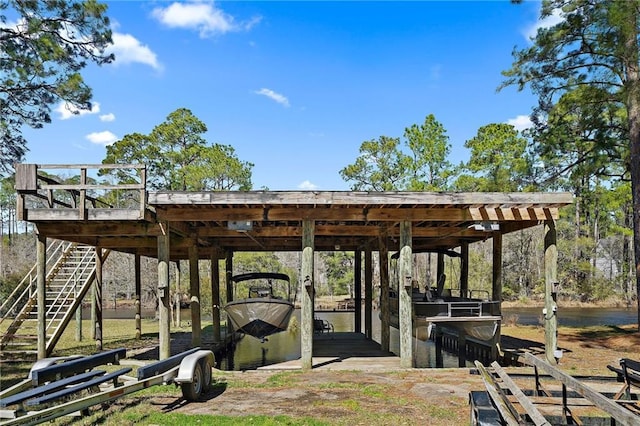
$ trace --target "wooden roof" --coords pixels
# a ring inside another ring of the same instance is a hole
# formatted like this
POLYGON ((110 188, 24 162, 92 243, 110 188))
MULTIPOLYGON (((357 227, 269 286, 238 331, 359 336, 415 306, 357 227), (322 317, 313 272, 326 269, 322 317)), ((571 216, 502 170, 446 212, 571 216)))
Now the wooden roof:
MULTIPOLYGON (((169 229, 171 237, 171 259, 188 258, 188 248, 194 244, 198 245, 200 257, 205 258, 213 252, 236 251, 299 251, 302 246, 302 222, 307 219, 315 221, 315 247, 317 251, 352 250, 370 248, 376 251, 380 242, 386 243, 390 251, 397 249, 400 223, 406 220, 412 222, 412 242, 414 251, 441 251, 453 249, 466 242, 470 243, 490 238, 495 231, 504 234, 537 225, 546 220, 557 219, 559 208, 573 202, 569 193, 455 193, 407 192, 296 191, 202 192, 147 191, 143 180, 137 185, 130 184, 118 188, 137 194, 138 203, 128 203, 126 207, 110 206, 90 194, 113 190, 119 186, 89 185, 85 181, 75 185, 63 185, 32 175, 45 166, 21 165, 15 169, 19 219, 33 222, 41 234, 49 237, 153 257, 157 257, 157 237, 169 229), (60 201, 60 194, 66 194, 65 201, 60 201)), ((106 165, 78 165, 80 169, 104 167, 106 165)))

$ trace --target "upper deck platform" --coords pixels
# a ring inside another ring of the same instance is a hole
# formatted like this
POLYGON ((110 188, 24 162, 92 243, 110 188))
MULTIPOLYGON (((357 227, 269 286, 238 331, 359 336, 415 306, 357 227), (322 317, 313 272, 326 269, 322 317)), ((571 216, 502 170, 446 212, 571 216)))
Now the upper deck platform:
POLYGON ((351 250, 377 247, 384 242, 391 251, 398 245, 400 222, 410 221, 412 225, 412 245, 414 251, 443 251, 489 238, 495 233, 504 234, 531 227, 559 217, 559 209, 573 202, 570 193, 485 193, 309 191, 242 191, 216 192, 148 191, 145 165, 52 165, 18 164, 16 168, 16 188, 18 195, 18 219, 33 222, 43 236, 153 257, 157 257, 157 236, 171 232, 171 260, 188 258, 188 248, 196 243, 201 254, 217 251, 299 251, 302 246, 302 224, 306 219, 314 222, 314 246, 318 251, 351 250), (98 181, 94 176, 98 170, 119 169, 126 178, 127 184, 112 184, 98 181), (63 183, 52 176, 60 173, 70 176, 63 183))

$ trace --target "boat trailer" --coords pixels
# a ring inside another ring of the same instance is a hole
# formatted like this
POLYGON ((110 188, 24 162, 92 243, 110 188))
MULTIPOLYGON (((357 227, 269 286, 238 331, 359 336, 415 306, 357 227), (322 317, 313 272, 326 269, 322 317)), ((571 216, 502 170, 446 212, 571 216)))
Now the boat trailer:
POLYGON ((195 348, 170 357, 138 368, 136 377, 126 376, 133 369, 128 367, 109 373, 104 370, 93 368, 108 365, 118 365, 126 356, 126 349, 122 348, 103 352, 89 356, 56 357, 39 360, 32 367, 26 379, 0 393, 0 425, 31 425, 53 420, 59 417, 78 412, 86 415, 90 407, 100 404, 104 404, 126 395, 160 384, 174 384, 181 387, 183 396, 188 401, 198 400, 202 394, 210 389, 212 382, 212 369, 216 361, 212 351, 195 348))
POLYGON ((496 361, 491 364, 492 372, 477 360, 475 365, 485 384, 486 391, 470 391, 471 422, 472 426, 506 425, 511 426, 526 425, 547 426, 559 424, 596 425, 622 425, 635 426, 640 425, 640 406, 637 394, 630 393, 629 382, 625 383, 624 387, 615 395, 601 392, 565 373, 556 367, 526 351, 523 362, 534 367, 535 390, 522 390, 496 361), (539 370, 561 383, 561 391, 545 389, 540 380, 539 370), (588 408, 584 416, 573 411, 584 407, 588 408), (592 409, 598 409, 602 415, 593 415, 592 409))

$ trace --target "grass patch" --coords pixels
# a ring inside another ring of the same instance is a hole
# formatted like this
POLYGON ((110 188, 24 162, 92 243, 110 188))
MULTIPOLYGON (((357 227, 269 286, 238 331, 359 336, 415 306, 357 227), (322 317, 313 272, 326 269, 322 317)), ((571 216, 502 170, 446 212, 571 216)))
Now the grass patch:
POLYGON ((295 418, 283 415, 275 416, 221 416, 197 414, 167 413, 140 409, 136 407, 131 407, 126 410, 111 414, 107 417, 100 413, 77 420, 64 419, 56 421, 55 424, 91 425, 96 424, 125 426, 132 425, 146 425, 171 426, 175 425, 190 426, 214 425, 219 426, 242 426, 246 425, 267 426, 283 425, 298 426, 325 426, 330 424, 311 418, 295 418))

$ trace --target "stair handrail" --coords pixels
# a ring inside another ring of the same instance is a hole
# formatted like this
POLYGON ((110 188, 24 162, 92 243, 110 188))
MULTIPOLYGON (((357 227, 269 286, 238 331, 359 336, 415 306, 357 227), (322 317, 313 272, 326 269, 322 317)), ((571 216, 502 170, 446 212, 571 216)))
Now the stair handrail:
POLYGON ((46 313, 51 319, 45 328, 48 330, 52 327, 57 317, 66 307, 65 303, 69 300, 75 299, 76 287, 78 282, 77 277, 84 285, 87 279, 95 269, 95 263, 93 262, 95 254, 93 247, 87 246, 76 246, 75 253, 82 253, 80 260, 71 273, 58 292, 56 298, 52 300, 46 313), (79 247, 88 248, 80 252, 79 247), (90 273, 87 275, 87 270, 90 273))
MULTIPOLYGON (((96 277, 96 271, 95 264, 92 264, 92 267, 86 277, 84 282, 77 293, 74 290, 74 298, 72 303, 68 308, 55 329, 49 336, 46 347, 47 356, 50 356, 55 346, 59 340, 75 312, 81 305, 81 303, 96 277)), ((111 251, 107 249, 102 254, 104 261, 107 258, 111 251)), ((95 254, 95 246, 93 251, 95 254)))
MULTIPOLYGON (((30 298, 36 293, 35 289, 35 285, 37 281, 37 262, 29 271, 0 306, 0 324, 8 317, 10 313, 15 311, 23 299, 28 294, 30 298), (14 297, 19 293, 19 297, 14 297)), ((51 265, 55 265, 67 249, 72 244, 62 240, 53 240, 49 246, 49 250, 53 249, 50 256, 47 257, 46 268, 51 274, 50 269, 51 265)))

